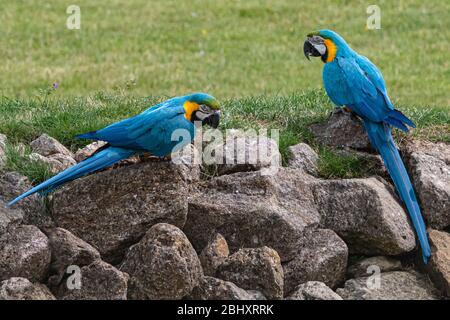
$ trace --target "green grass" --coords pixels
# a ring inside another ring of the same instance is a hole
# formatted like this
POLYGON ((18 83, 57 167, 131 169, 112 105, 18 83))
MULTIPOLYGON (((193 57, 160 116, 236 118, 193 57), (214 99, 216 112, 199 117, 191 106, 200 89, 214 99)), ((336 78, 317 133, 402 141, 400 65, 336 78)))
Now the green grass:
POLYGON ((311 88, 321 88, 321 61, 310 63, 302 56, 300 45, 308 32, 325 27, 334 29, 342 34, 357 51, 367 56, 377 64, 385 76, 392 99, 402 105, 439 106, 450 107, 450 63, 448 58, 450 31, 450 2, 446 0, 418 0, 382 1, 343 0, 329 1, 268 0, 218 0, 214 1, 190 0, 185 1, 165 0, 101 0, 97 1, 79 0, 74 2, 81 7, 81 30, 69 30, 65 27, 67 18, 66 7, 72 2, 60 1, 44 2, 35 0, 21 1, 0 0, 1 42, 0 93, 10 97, 34 95, 40 89, 58 81, 60 85, 57 94, 63 96, 84 96, 100 91, 116 92, 128 87, 135 96, 158 95, 178 95, 194 91, 210 92, 222 100, 227 98, 266 95, 285 95, 311 88), (381 9, 381 30, 366 31, 367 8, 368 4, 378 4, 381 9))

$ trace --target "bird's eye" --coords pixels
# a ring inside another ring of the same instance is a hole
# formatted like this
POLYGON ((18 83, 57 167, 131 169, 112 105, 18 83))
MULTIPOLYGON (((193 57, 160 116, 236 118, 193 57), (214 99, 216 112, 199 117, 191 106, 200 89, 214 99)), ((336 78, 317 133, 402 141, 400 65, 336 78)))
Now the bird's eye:
POLYGON ((200 105, 199 109, 201 109, 199 110, 205 113, 210 113, 211 111, 210 107, 209 107, 206 105, 200 105))

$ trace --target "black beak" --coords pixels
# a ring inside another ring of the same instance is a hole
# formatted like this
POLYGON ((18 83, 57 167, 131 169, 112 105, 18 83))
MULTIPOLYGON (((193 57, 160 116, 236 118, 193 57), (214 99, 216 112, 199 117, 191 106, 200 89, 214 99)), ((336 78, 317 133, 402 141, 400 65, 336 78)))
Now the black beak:
POLYGON ((220 120, 220 111, 215 111, 215 112, 207 117, 202 121, 202 125, 208 125, 215 129, 216 128, 219 126, 220 120))
POLYGON ((316 57, 323 56, 326 52, 326 47, 324 43, 324 39, 322 37, 318 36, 311 36, 313 37, 308 37, 304 43, 303 48, 304 55, 305 55, 308 60, 310 60, 310 56, 316 57))

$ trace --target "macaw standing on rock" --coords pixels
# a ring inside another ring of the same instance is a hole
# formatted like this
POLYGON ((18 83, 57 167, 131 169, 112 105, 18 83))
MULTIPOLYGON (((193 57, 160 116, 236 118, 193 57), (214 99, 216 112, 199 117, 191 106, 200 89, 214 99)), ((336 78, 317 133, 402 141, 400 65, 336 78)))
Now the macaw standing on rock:
POLYGON ((370 60, 351 49, 344 39, 338 34, 330 30, 321 30, 307 35, 303 48, 306 57, 320 57, 324 63, 323 74, 323 81, 326 92, 334 104, 341 107, 348 108, 362 119, 372 145, 378 150, 402 200, 406 206, 418 237, 424 262, 428 262, 430 255, 430 249, 426 229, 415 193, 406 170, 391 134, 390 125, 405 131, 409 131, 407 126, 415 127, 414 123, 399 111, 395 109, 387 93, 383 76, 377 68, 370 60))
POLYGON ((46 194, 65 183, 105 168, 131 156, 146 153, 150 153, 159 157, 163 157, 184 147, 194 139, 196 130, 193 122, 197 121, 215 128, 219 125, 220 117, 220 103, 213 97, 203 93, 196 93, 186 96, 173 98, 149 108, 140 114, 110 125, 102 129, 76 136, 79 138, 106 141, 107 144, 95 152, 92 156, 60 173, 19 196, 8 204, 10 206, 28 196, 37 192, 46 194), (176 130, 187 130, 175 134, 175 138, 171 137, 176 130))

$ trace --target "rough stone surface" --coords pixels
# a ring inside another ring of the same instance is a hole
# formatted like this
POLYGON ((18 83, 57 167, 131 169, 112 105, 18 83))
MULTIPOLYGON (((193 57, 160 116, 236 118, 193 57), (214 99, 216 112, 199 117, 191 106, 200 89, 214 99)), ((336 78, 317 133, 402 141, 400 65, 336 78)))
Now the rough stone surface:
POLYGON ((76 180, 64 186, 53 195, 52 208, 53 216, 57 225, 72 232, 73 234, 89 243, 98 249, 104 259, 109 262, 118 262, 129 245, 139 240, 152 225, 161 222, 166 222, 180 227, 184 226, 188 209, 187 198, 189 188, 185 178, 186 168, 166 161, 149 161, 105 171, 76 180))
POLYGON ((73 235, 72 233, 62 228, 55 228, 46 230, 47 237, 48 235, 51 251, 51 257, 52 255, 50 270, 51 276, 48 281, 50 285, 55 286, 59 285, 67 270, 67 266, 74 265, 81 267, 88 265, 94 262, 95 260, 100 259, 100 254, 96 249, 87 243, 73 235))
POLYGON ((6 203, 0 199, 0 236, 2 236, 7 230, 9 228, 13 226, 19 225, 22 221, 23 217, 23 213, 22 210, 18 209, 13 209, 6 207, 6 203))
POLYGON ((391 272, 382 273, 378 287, 376 282, 366 277, 348 280, 345 284, 344 288, 337 289, 337 293, 345 300, 432 300, 439 299, 436 289, 432 285, 430 281, 424 276, 420 274, 412 272, 395 271, 391 272))
POLYGON ((7 137, 5 136, 6 135, 0 134, 0 169, 2 169, 5 164, 6 158, 6 149, 7 137))
POLYGON ((448 297, 450 297, 450 234, 445 232, 441 232, 436 230, 429 230, 429 235, 430 243, 432 251, 430 262, 428 268, 429 268, 428 273, 429 272, 431 278, 437 287, 448 297))
POLYGON ((64 146, 60 142, 46 134, 42 134, 42 135, 30 143, 31 149, 32 147, 33 152, 37 153, 45 157, 56 154, 61 154, 73 157, 72 153, 64 146))
POLYGON ((308 145, 304 143, 301 143, 296 145, 289 147, 289 151, 291 155, 289 162, 289 167, 303 170, 310 174, 317 174, 318 168, 318 163, 319 157, 317 153, 308 145))
POLYGON ((317 142, 323 144, 334 147, 346 147, 359 150, 370 150, 371 148, 369 140, 361 121, 356 117, 342 110, 336 110, 331 115, 326 122, 312 125, 311 128, 317 142))
POLYGON ((188 298, 192 300, 257 300, 264 299, 264 297, 240 288, 233 283, 228 281, 224 281, 213 277, 205 276, 207 277, 202 278, 198 286, 194 288, 188 298))
POLYGON ((310 281, 305 283, 298 286, 295 290, 293 294, 286 299, 288 300, 344 300, 340 296, 322 282, 314 281, 310 281))
POLYGON ((44 285, 30 282, 27 278, 14 277, 9 279, 5 280, 0 283, 0 300, 55 300, 55 298, 48 288, 44 285))
POLYGON ((216 276, 221 279, 234 283, 243 289, 260 291, 269 299, 281 299, 283 296, 283 271, 278 253, 273 249, 266 247, 260 248, 252 248, 242 249, 228 257, 217 269, 216 276))
MULTIPOLYGON (((34 194, 18 202, 11 208, 23 210, 23 223, 37 226, 40 228, 50 227, 54 225, 51 216, 46 213, 45 210, 42 199, 38 194, 34 194)), ((27 178, 15 172, 8 172, 0 177, 0 197, 4 202, 8 202, 25 192, 29 190, 32 186, 27 178)))
POLYGON ((129 249, 120 268, 123 271, 127 272, 130 276, 128 298, 133 299, 180 299, 190 294, 194 287, 198 286, 203 274, 202 268, 196 252, 182 231, 176 227, 165 223, 161 223, 151 227, 140 242, 129 249))
POLYGON ((334 288, 344 281, 346 271, 348 255, 348 249, 343 240, 336 235, 332 230, 324 229, 318 229, 316 230, 309 230, 305 233, 303 241, 301 241, 295 258, 283 264, 284 276, 284 283, 285 295, 292 293, 298 285, 310 281, 317 281, 324 282, 328 287, 334 288))
POLYGON ((347 271, 348 278, 352 278, 365 277, 372 275, 375 269, 381 271, 379 272, 400 271, 403 269, 400 261, 394 258, 383 256, 373 256, 375 257, 364 258, 357 261, 350 266, 347 271))
POLYGON ((51 173, 55 174, 60 172, 76 164, 76 162, 74 159, 67 155, 61 154, 54 154, 47 157, 41 155, 37 153, 34 153, 30 154, 29 158, 34 161, 39 161, 44 163, 48 165, 49 168, 51 173))
POLYGON ((23 277, 33 281, 42 281, 46 275, 50 264, 51 255, 48 238, 37 227, 29 225, 23 225, 10 230, 0 237, 0 280, 5 280, 12 277, 23 277))
MULTIPOLYGON (((127 296, 127 284, 129 277, 126 273, 120 271, 111 265, 100 260, 97 260, 89 265, 81 268, 81 281, 79 289, 76 287, 72 289, 69 289, 67 283, 63 282, 59 287, 56 293, 57 299, 68 300, 126 300, 127 296)), ((70 278, 66 281, 75 284, 70 282, 70 278)))
POLYGON ((203 269, 205 275, 210 276, 214 276, 215 273, 218 266, 223 263, 229 254, 229 250, 228 245, 225 239, 221 234, 217 234, 208 244, 202 251, 199 256, 203 269))
POLYGON ((414 142, 407 146, 405 151, 407 162, 416 192, 421 204, 422 212, 429 226, 435 229, 440 230, 450 226, 450 145, 443 143, 419 142, 414 142))
POLYGON ((315 199, 322 216, 321 225, 325 228, 333 229, 337 234, 345 240, 351 253, 374 255, 396 255, 408 252, 415 248, 415 236, 405 212, 386 184, 375 178, 365 179, 333 180, 319 182, 314 187, 315 199))
POLYGON ((293 258, 298 246, 297 242, 301 240, 303 231, 305 227, 318 224, 320 219, 309 185, 312 178, 299 170, 280 168, 275 175, 264 176, 259 172, 248 172, 222 176, 205 182, 199 186, 199 192, 189 197, 189 211, 184 231, 198 252, 202 250, 216 233, 220 233, 225 237, 232 252, 244 247, 249 248, 254 247, 269 246, 278 252, 283 262, 293 258))
POLYGON ((74 158, 76 162, 80 162, 91 156, 98 149, 106 145, 106 142, 102 141, 96 141, 89 144, 83 148, 78 149, 76 153, 74 154, 74 158))

